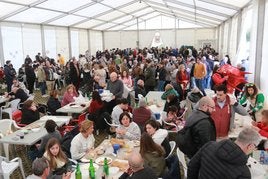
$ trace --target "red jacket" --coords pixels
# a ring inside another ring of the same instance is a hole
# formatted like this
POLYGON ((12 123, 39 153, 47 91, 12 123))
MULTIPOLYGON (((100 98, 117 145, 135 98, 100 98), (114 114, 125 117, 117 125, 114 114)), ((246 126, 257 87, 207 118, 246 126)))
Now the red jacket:
POLYGON ((103 107, 103 103, 101 103, 97 102, 99 101, 93 100, 92 101, 90 104, 88 112, 91 114, 96 112, 98 110, 102 108, 103 107))
POLYGON ((258 122, 257 126, 260 130, 259 133, 260 135, 265 137, 268 138, 268 125, 267 125, 262 122, 258 122))
POLYGON ((217 137, 224 137, 228 136, 229 129, 230 127, 231 111, 230 100, 229 96, 226 96, 226 100, 224 105, 222 109, 219 105, 218 105, 216 97, 214 98, 213 99, 215 103, 215 111, 212 112, 211 117, 214 121, 215 124, 217 137))
POLYGON ((226 81, 226 78, 222 77, 219 73, 215 73, 212 75, 212 79, 215 85, 217 85, 221 84, 226 81))

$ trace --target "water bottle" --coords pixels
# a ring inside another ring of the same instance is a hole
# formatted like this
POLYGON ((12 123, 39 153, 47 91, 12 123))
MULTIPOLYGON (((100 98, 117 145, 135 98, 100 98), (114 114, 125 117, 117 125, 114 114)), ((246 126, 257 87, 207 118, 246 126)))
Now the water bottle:
POLYGON ((75 175, 75 179, 82 179, 82 175, 79 164, 78 162, 76 169, 75 175))
POLYGON ((109 168, 107 158, 105 158, 104 161, 103 171, 107 177, 109 174, 109 168))
POLYGON ((260 164, 264 164, 265 154, 263 150, 261 150, 260 155, 260 164))
POLYGON ((95 179, 95 169, 93 165, 93 161, 94 160, 90 159, 89 172, 89 176, 91 179, 95 179))

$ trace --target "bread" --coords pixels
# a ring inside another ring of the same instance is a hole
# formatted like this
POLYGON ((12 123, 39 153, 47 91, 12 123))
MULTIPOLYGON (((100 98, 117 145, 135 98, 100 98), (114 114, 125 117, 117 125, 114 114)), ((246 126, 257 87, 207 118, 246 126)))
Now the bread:
POLYGON ((125 141, 123 139, 119 139, 113 138, 109 140, 111 141, 109 142, 113 145, 114 144, 119 144, 121 148, 122 147, 125 145, 125 141))

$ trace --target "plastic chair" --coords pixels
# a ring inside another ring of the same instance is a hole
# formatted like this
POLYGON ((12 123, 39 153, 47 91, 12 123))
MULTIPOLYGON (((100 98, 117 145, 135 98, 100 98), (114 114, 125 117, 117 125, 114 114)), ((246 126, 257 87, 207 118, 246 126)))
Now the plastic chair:
POLYGON ((176 142, 174 141, 169 141, 169 144, 171 148, 171 150, 169 154, 165 159, 169 158, 172 154, 173 153, 176 146, 176 142))
POLYGON ((15 99, 11 101, 10 101, 8 105, 6 105, 11 107, 6 108, 2 108, 2 112, 5 112, 9 114, 9 118, 12 118, 12 112, 13 112, 18 109, 19 104, 21 100, 19 99, 15 99))
POLYGON ((3 174, 3 178, 5 179, 9 179, 11 174, 19 167, 21 171, 23 178, 24 179, 25 179, 25 175, 22 163, 21 158, 17 157, 13 159, 10 161, 6 158, 2 156, 0 156, 0 173, 3 174))
POLYGON ((108 126, 109 125, 111 127, 119 127, 119 125, 108 122, 106 118, 104 118, 104 120, 108 126))
POLYGON ((187 166, 185 156, 185 155, 182 151, 181 152, 179 148, 177 148, 177 155, 181 164, 182 164, 183 169, 184 173, 184 178, 186 179, 187 177, 187 166))
MULTIPOLYGON (((19 125, 18 127, 16 123, 16 122, 10 119, 4 119, 0 120, 0 138, 4 137, 4 136, 10 132, 12 132, 12 124, 15 128, 16 129, 20 129, 19 125)), ((5 143, 3 143, 3 146, 5 154, 7 159, 9 159, 9 144, 5 143)))
POLYGON ((64 131, 62 133, 63 135, 68 132, 75 128, 75 126, 80 125, 86 118, 87 112, 85 112, 81 114, 78 116, 78 119, 74 119, 70 121, 68 125, 63 126, 64 131))

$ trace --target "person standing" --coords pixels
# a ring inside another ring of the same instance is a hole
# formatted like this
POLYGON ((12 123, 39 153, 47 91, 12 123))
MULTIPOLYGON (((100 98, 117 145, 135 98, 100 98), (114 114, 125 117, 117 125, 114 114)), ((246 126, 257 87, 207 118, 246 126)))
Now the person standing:
POLYGON ((28 63, 30 64, 25 64, 25 72, 27 85, 29 92, 29 94, 33 94, 34 85, 36 77, 34 70, 33 66, 32 68, 32 63, 28 63))
POLYGON ((231 98, 227 93, 227 89, 226 85, 217 85, 219 86, 215 86, 216 95, 213 99, 215 103, 215 109, 212 113, 211 116, 214 122, 216 127, 217 137, 218 139, 227 138, 228 138, 228 132, 234 128, 234 119, 235 113, 237 113, 243 116, 245 116, 248 114, 246 110, 237 102, 236 102, 235 98, 231 98))
POLYGON ((61 69, 63 70, 65 64, 65 60, 63 56, 60 55, 62 54, 58 54, 58 62, 59 64, 61 69))
POLYGON ((194 67, 194 76, 196 85, 203 94, 203 96, 206 96, 206 94, 204 90, 203 82, 205 75, 206 77, 207 71, 206 73, 206 68, 205 64, 202 63, 201 58, 202 57, 197 57, 196 59, 196 63, 194 67))
POLYGON ((206 96, 201 98, 198 105, 198 109, 193 111, 191 115, 187 118, 185 125, 185 127, 191 127, 191 134, 192 142, 194 145, 192 148, 192 152, 186 155, 190 158, 192 158, 197 151, 208 142, 211 141, 215 141, 216 139, 216 130, 214 122, 211 117, 211 113, 215 110, 215 103, 210 97, 206 96))
POLYGON ((210 142, 203 146, 190 161, 188 166, 187 177, 189 179, 236 179, 240 178, 247 179, 251 179, 251 175, 249 169, 247 165, 248 155, 252 153, 256 148, 261 140, 260 136, 256 130, 248 128, 244 128, 239 134, 238 137, 234 142, 229 139, 218 142, 210 142))
POLYGON ((39 67, 38 65, 37 73, 38 85, 40 89, 42 96, 43 97, 47 97, 46 92, 46 76, 44 68, 45 62, 46 61, 41 61, 39 67))
POLYGON ((6 64, 4 67, 4 71, 7 87, 7 92, 11 92, 11 87, 13 83, 13 80, 16 74, 16 73, 14 69, 15 68, 13 68, 10 60, 8 60, 7 59, 6 64))

